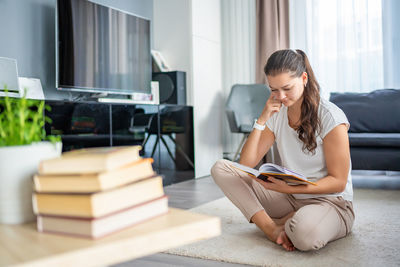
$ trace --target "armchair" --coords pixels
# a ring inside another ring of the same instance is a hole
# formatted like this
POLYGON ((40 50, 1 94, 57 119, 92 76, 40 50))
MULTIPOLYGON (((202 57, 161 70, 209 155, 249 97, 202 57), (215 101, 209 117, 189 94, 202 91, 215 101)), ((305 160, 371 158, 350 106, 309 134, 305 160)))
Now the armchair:
POLYGON ((230 129, 232 133, 240 133, 244 135, 234 156, 233 161, 236 160, 245 141, 252 130, 252 126, 255 120, 261 113, 270 95, 270 91, 266 85, 262 84, 236 84, 232 86, 226 105, 226 113, 230 129))

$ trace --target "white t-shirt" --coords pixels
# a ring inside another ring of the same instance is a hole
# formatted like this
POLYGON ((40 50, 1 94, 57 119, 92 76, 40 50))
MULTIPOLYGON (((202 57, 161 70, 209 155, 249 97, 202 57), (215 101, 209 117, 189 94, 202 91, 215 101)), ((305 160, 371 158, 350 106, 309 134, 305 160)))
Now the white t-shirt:
MULTIPOLYGON (((316 136, 317 146, 314 156, 307 150, 303 153, 303 142, 298 138, 298 134, 289 124, 287 112, 288 108, 284 106, 267 121, 266 126, 274 133, 278 151, 282 162, 282 166, 304 175, 312 181, 316 181, 328 175, 327 167, 323 150, 323 139, 332 129, 341 124, 345 124, 349 130, 350 125, 345 114, 341 109, 331 102, 321 98, 318 113, 322 127, 320 135, 316 136)), ((319 194, 315 195, 309 194, 292 194, 295 198, 300 199, 330 196, 341 196, 346 200, 352 201, 353 195, 351 172, 351 159, 346 188, 343 192, 332 194, 319 194)))

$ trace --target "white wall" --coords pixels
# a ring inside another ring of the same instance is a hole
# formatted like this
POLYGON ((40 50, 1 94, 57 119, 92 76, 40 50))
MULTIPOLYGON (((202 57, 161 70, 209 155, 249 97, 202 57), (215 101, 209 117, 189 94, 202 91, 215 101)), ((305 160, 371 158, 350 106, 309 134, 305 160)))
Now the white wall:
POLYGON ((192 12, 193 72, 194 127, 195 131, 195 155, 196 177, 206 176, 210 174, 210 169, 215 161, 222 158, 223 149, 222 126, 222 116, 224 108, 221 67, 221 20, 220 1, 212 0, 192 0, 192 12))
POLYGON ((153 0, 154 11, 153 15, 154 49, 161 51, 172 69, 187 71, 187 88, 188 104, 194 107, 195 178, 210 175, 210 169, 215 161, 222 157, 222 145, 223 141, 222 134, 222 119, 224 104, 222 88, 221 61, 221 13, 219 0, 153 0))
POLYGON ((193 105, 192 84, 192 42, 191 37, 192 33, 191 24, 191 1, 183 0, 153 0, 153 48, 161 52, 171 69, 176 70, 185 71, 187 74, 187 105, 193 105))
POLYGON ((232 134, 229 129, 225 115, 225 103, 231 87, 234 83, 255 83, 255 0, 153 0, 154 34, 154 48, 162 52, 171 67, 175 70, 182 70, 187 72, 188 103, 194 107, 194 128, 196 177, 202 177, 210 174, 210 168, 215 161, 223 156, 223 152, 233 153, 237 148, 242 136, 238 134, 232 134))

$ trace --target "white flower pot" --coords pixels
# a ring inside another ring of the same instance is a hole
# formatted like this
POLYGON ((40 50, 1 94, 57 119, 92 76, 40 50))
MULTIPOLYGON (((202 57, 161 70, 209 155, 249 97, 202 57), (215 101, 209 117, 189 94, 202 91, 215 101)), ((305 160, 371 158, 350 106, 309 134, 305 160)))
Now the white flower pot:
POLYGON ((38 172, 38 165, 41 160, 57 157, 61 154, 62 142, 54 144, 50 142, 38 142, 31 145, 0 147, 0 223, 7 224, 18 224, 26 222, 33 221, 35 217, 33 213, 32 204, 32 194, 33 190, 32 179, 33 175, 38 172))

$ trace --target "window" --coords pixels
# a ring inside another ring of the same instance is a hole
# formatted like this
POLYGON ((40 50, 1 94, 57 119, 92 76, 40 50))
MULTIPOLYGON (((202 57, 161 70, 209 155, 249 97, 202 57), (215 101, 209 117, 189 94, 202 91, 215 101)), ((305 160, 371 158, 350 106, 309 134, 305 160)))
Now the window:
POLYGON ((382 4, 380 0, 291 0, 290 5, 290 48, 299 48, 305 51, 309 57, 310 61, 321 87, 321 93, 324 98, 329 98, 330 92, 366 92, 383 88, 384 77, 383 72, 382 16, 382 4))

